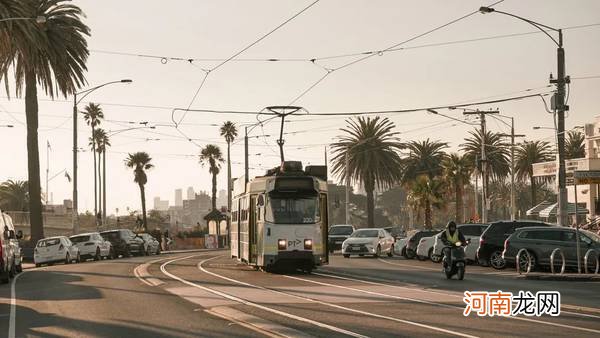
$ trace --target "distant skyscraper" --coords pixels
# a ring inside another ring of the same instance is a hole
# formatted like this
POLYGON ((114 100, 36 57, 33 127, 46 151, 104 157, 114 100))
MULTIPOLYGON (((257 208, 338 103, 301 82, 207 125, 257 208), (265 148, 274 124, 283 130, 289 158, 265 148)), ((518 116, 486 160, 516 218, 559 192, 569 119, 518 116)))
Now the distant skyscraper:
POLYGON ((168 210, 169 206, 169 201, 167 200, 161 200, 160 197, 154 197, 154 210, 164 211, 168 210))
POLYGON ((227 205, 227 191, 223 189, 224 190, 219 190, 217 201, 217 208, 224 207, 228 206, 227 205))
POLYGON ((182 189, 176 189, 175 192, 175 206, 183 206, 182 189))
POLYGON ((192 188, 191 186, 187 188, 187 200, 191 200, 195 199, 195 193, 193 187, 192 188))

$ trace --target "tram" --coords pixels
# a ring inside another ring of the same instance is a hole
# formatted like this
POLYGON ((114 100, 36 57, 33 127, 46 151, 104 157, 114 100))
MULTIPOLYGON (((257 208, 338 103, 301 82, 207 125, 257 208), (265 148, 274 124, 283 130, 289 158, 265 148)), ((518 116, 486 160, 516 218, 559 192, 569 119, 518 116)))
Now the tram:
POLYGON ((255 178, 246 183, 245 177, 235 180, 234 184, 231 214, 230 241, 231 256, 247 264, 266 271, 277 269, 298 269, 309 272, 318 266, 328 263, 327 237, 328 223, 327 181, 327 166, 307 166, 304 170, 300 161, 286 161, 279 167, 267 171, 266 175, 255 178))

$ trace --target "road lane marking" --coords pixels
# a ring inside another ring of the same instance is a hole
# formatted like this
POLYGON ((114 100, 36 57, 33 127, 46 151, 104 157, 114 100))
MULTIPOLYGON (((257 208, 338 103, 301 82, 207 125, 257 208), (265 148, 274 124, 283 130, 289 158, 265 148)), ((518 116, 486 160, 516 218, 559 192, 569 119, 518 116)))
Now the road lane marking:
POLYGON ((11 295, 10 310, 9 323, 8 338, 15 338, 16 330, 16 283, 17 279, 28 271, 23 271, 15 276, 11 284, 11 295))
POLYGON ((318 304, 364 315, 381 319, 388 320, 405 324, 415 326, 456 336, 471 338, 478 337, 476 336, 470 335, 425 324, 388 316, 371 313, 322 301, 307 297, 305 297, 294 294, 273 289, 240 281, 211 272, 203 268, 203 263, 219 257, 221 256, 215 256, 215 257, 201 261, 197 265, 200 270, 206 273, 225 280, 242 285, 267 291, 295 298, 306 300, 318 304))
POLYGON ((164 284, 164 282, 158 279, 153 277, 148 271, 148 269, 152 264, 169 259, 170 258, 163 258, 146 262, 135 267, 133 273, 140 281, 149 286, 154 287, 164 284))
POLYGON ((224 307, 214 307, 203 311, 213 315, 238 324, 251 329, 259 331, 268 336, 273 337, 313 338, 315 337, 292 328, 283 326, 262 318, 248 314, 232 308, 223 306, 224 307))
POLYGON ((384 263, 392 265, 407 267, 420 269, 424 270, 440 272, 442 271, 440 267, 440 269, 437 269, 425 267, 414 265, 410 265, 406 264, 389 262, 380 258, 377 259, 377 260, 384 263))
MULTIPOLYGON (((526 321, 544 324, 548 325, 568 328, 572 329, 585 331, 589 332, 600 333, 599 330, 590 329, 563 324, 555 323, 532 319, 524 317, 519 317, 509 316, 504 318, 526 321)), ((445 294, 445 293, 416 289, 418 288, 412 288, 404 287, 396 285, 392 285, 363 280, 355 278, 351 278, 332 275, 320 273, 313 273, 313 274, 322 276, 354 281, 361 282, 368 284, 401 288, 413 289, 416 291, 421 291, 438 293, 445 294)), ((573 315, 585 317, 599 317, 591 315, 573 312, 565 311, 561 311, 573 315)), ((447 293, 447 295, 458 297, 462 298, 462 296, 455 295, 451 293, 447 293)), ((440 303, 441 306, 444 303, 440 303)))
MULTIPOLYGON (((223 292, 206 287, 200 285, 189 281, 175 275, 166 270, 166 266, 174 262, 191 258, 198 256, 196 255, 192 255, 168 261, 162 264, 160 268, 163 273, 167 276, 184 284, 201 289, 208 292, 239 303, 260 309, 269 312, 288 318, 292 319, 313 325, 350 336, 361 338, 367 338, 369 337, 354 332, 330 325, 281 311, 255 303, 246 300, 223 292)), ((212 258, 220 257, 219 255, 212 258)))

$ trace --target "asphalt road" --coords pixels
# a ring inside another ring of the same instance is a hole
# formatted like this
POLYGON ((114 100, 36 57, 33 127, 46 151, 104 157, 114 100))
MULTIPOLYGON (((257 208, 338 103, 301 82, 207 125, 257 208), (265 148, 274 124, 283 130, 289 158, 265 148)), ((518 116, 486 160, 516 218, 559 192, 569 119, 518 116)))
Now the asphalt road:
POLYGON ((600 337, 600 282, 568 282, 525 280, 517 277, 512 271, 494 271, 489 268, 468 266, 465 281, 446 280, 437 264, 397 258, 344 258, 334 254, 329 265, 310 274, 264 273, 240 264, 229 258, 227 251, 209 251, 123 259, 46 267, 27 270, 9 285, 0 285, 0 337, 53 337, 76 336, 115 337, 244 337, 255 336, 320 337, 461 336, 472 337, 509 336, 532 337, 600 337), (560 317, 493 317, 463 316, 464 305, 462 292, 467 291, 560 291, 562 296, 562 311, 560 317))

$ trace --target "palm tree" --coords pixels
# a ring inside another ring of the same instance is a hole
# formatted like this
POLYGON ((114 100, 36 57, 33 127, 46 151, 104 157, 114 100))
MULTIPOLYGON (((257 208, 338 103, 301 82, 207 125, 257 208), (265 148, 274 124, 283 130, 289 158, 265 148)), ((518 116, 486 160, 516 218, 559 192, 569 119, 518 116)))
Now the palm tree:
MULTIPOLYGON (((510 171, 509 153, 510 147, 504 140, 501 134, 487 131, 484 140, 487 162, 487 174, 494 180, 501 179, 507 176, 510 171)), ((471 137, 465 139, 465 143, 461 145, 462 149, 469 160, 473 163, 477 162, 476 170, 479 175, 482 169, 481 164, 481 147, 482 143, 481 130, 474 131, 476 132, 470 131, 471 137)))
POLYGON ((28 211, 29 198, 28 187, 28 181, 19 181, 7 180, 0 185, 0 209, 7 211, 28 211))
POLYGON ((102 155, 102 175, 100 173, 100 168, 99 171, 99 177, 102 176, 102 180, 103 184, 99 184, 99 191, 101 191, 102 198, 100 198, 99 203, 103 206, 101 207, 102 213, 102 222, 104 223, 106 216, 107 209, 106 208, 106 188, 105 190, 106 184, 106 149, 111 146, 110 139, 107 133, 103 129, 99 129, 103 131, 102 132, 97 141, 98 149, 99 156, 102 155))
POLYGON ((393 131, 395 124, 386 118, 374 117, 360 118, 347 120, 347 127, 341 129, 345 134, 339 137, 340 140, 331 146, 334 155, 332 161, 332 172, 344 181, 348 177, 353 184, 358 183, 364 186, 367 196, 367 223, 369 227, 374 227, 374 191, 376 187, 383 188, 389 188, 400 180, 402 172, 402 161, 398 153, 402 146, 397 137, 399 133, 393 131))
POLYGON ((572 130, 568 132, 568 135, 565 146, 565 158, 568 159, 585 158, 586 154, 585 153, 585 136, 582 132, 572 130))
MULTIPOLYGON (((98 205, 100 206, 98 212, 103 214, 105 206, 102 205, 103 196, 102 189, 102 180, 103 182, 102 173, 102 165, 105 165, 104 161, 106 148, 111 145, 109 138, 106 132, 101 128, 99 128, 94 130, 93 136, 89 138, 89 144, 92 148, 92 151, 98 153, 97 169, 98 185, 98 205)), ((96 169, 95 171, 94 171, 96 176, 96 169)))
POLYGON ((402 183, 410 185, 419 175, 426 175, 431 178, 442 174, 442 162, 446 155, 443 150, 448 147, 448 143, 437 141, 431 141, 428 139, 424 141, 410 141, 403 146, 410 152, 408 157, 403 160, 404 166, 404 171, 402 179, 402 183))
POLYGON ((227 177, 228 201, 227 203, 228 211, 231 211, 232 190, 231 183, 231 167, 230 148, 231 144, 235 139, 238 135, 238 131, 235 123, 230 121, 226 121, 220 128, 220 135, 225 138, 227 145, 227 177))
POLYGON ((532 206, 536 204, 536 183, 533 174, 533 169, 532 165, 535 163, 549 161, 553 159, 552 151, 549 143, 545 141, 532 141, 530 142, 525 142, 517 146, 515 150, 515 172, 518 179, 524 181, 528 179, 530 181, 532 206))
POLYGON ((430 178, 428 175, 424 174, 418 176, 410 185, 410 190, 407 198, 414 207, 418 210, 424 210, 424 226, 428 229, 432 229, 432 207, 439 209, 443 207, 444 203, 444 198, 443 194, 444 188, 444 182, 438 178, 430 178))
POLYGON ((154 167, 155 166, 151 163, 151 159, 148 153, 144 152, 137 152, 132 154, 128 154, 128 156, 125 160, 125 165, 130 168, 134 168, 134 182, 138 184, 140 191, 142 208, 142 212, 144 231, 147 231, 146 203, 145 194, 145 185, 147 182, 147 178, 146 171, 154 167))
POLYGON ((442 163, 443 171, 446 182, 451 183, 455 195, 456 213, 455 215, 457 222, 463 222, 465 221, 463 209, 463 202, 464 186, 469 181, 474 165, 466 155, 462 155, 455 153, 453 153, 445 157, 442 163))
POLYGON ((200 162, 202 166, 209 165, 209 172, 212 176, 212 210, 216 210, 217 177, 220 171, 221 165, 224 161, 220 148, 217 146, 212 144, 208 144, 201 150, 200 157, 200 162))
POLYGON ((95 130, 96 127, 101 124, 101 121, 104 117, 103 111, 99 104, 92 103, 90 102, 84 109, 84 119, 87 124, 91 127, 92 133, 91 139, 90 137, 93 156, 94 180, 94 207, 95 217, 97 216, 98 208, 98 202, 97 198, 98 194, 97 182, 96 163, 96 144, 97 136, 95 130))
POLYGON ((42 16, 47 19, 42 25, 34 20, 22 20, 0 23, 0 80, 4 80, 7 92, 9 92, 9 69, 14 75, 16 96, 25 96, 25 106, 27 127, 28 176, 31 240, 34 242, 43 237, 43 226, 40 179, 38 136, 38 110, 37 85, 39 84, 47 96, 54 97, 61 94, 65 97, 73 93, 85 83, 86 60, 89 54, 86 39, 89 35, 89 29, 81 20, 83 14, 79 7, 63 0, 2 0, 4 15, 8 17, 34 17, 42 16))

